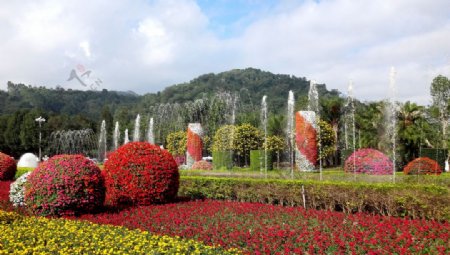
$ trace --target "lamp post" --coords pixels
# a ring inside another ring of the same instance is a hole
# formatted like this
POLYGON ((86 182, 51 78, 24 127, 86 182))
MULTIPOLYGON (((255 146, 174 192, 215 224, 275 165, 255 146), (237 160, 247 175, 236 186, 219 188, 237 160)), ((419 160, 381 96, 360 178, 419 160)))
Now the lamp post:
POLYGON ((41 137, 42 139, 41 128, 42 122, 43 122, 47 121, 41 116, 35 119, 35 121, 39 123, 39 163, 41 160, 41 137))

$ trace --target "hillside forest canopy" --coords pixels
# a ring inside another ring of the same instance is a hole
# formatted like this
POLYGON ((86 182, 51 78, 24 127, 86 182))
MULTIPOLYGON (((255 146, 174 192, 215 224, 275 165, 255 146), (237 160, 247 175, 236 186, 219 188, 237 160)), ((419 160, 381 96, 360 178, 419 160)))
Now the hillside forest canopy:
MULTIPOLYGON (((185 131, 188 123, 201 122, 207 137, 212 138, 221 126, 231 124, 240 125, 246 123, 261 129, 260 113, 262 96, 267 95, 268 115, 268 134, 286 138, 286 117, 288 91, 293 90, 295 97, 295 111, 306 109, 308 102, 308 93, 310 81, 303 77, 281 74, 276 74, 252 68, 233 70, 216 74, 211 73, 199 76, 189 82, 171 86, 159 92, 140 95, 130 92, 109 91, 105 89, 98 91, 80 91, 58 87, 54 89, 17 83, 8 82, 6 91, 0 91, 0 150, 17 158, 25 152, 38 153, 39 124, 34 120, 41 115, 47 120, 42 126, 42 142, 43 154, 49 153, 49 138, 52 133, 61 130, 73 130, 90 129, 98 135, 102 119, 106 121, 108 148, 112 148, 112 134, 116 120, 120 123, 120 134, 128 129, 131 135, 137 113, 141 115, 141 129, 146 131, 150 117, 155 119, 155 143, 166 146, 166 139, 169 134, 179 131, 185 131)), ((419 105, 414 102, 397 102, 396 126, 398 143, 399 161, 403 164, 418 156, 420 148, 446 148, 450 144, 447 129, 449 117, 450 82, 447 77, 440 75, 430 82, 431 86, 430 93, 434 102, 428 106, 419 105)), ((368 147, 387 151, 388 145, 384 138, 386 101, 361 102, 355 99, 355 142, 344 135, 344 124, 348 111, 347 96, 336 90, 328 90, 325 84, 318 84, 320 117, 332 127, 337 142, 334 151, 328 160, 329 164, 336 164, 339 153, 349 147, 364 148, 368 147)), ((211 154, 210 147, 206 149, 205 154, 211 154)))

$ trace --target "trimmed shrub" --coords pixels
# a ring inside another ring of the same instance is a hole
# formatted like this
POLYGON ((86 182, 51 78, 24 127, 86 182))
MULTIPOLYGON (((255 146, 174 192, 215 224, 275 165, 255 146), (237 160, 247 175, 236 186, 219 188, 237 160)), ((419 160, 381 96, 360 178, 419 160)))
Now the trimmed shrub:
POLYGON ((415 159, 407 164, 403 170, 404 174, 416 175, 419 174, 431 174, 440 175, 442 172, 442 170, 438 163, 434 160, 427 157, 421 157, 415 159))
POLYGON ((158 146, 144 142, 132 142, 124 145, 112 153, 109 158, 104 167, 105 182, 107 191, 106 198, 106 203, 113 206, 121 204, 132 204, 145 205, 155 203, 167 202, 173 199, 178 192, 179 178, 178 166, 173 157, 168 151, 162 149, 158 146))
POLYGON ((222 170, 223 169, 232 169, 233 163, 233 153, 230 149, 230 151, 214 151, 212 152, 213 160, 213 165, 214 169, 222 170))
MULTIPOLYGON (((250 169, 253 171, 260 171, 260 170, 265 168, 265 151, 263 150, 251 150, 250 153, 250 169)), ((269 150, 267 153, 267 170, 273 170, 272 154, 269 150)))
POLYGON ((26 173, 20 176, 15 182, 11 183, 10 188, 10 196, 9 194, 10 201, 14 207, 24 206, 25 205, 24 198, 25 183, 27 182, 27 179, 31 172, 26 172, 26 173))
POLYGON ((445 162, 447 158, 448 154, 448 150, 446 149, 425 148, 424 148, 421 148, 421 157, 427 157, 436 161, 440 165, 441 169, 445 169, 445 162))
POLYGON ((78 213, 93 211, 95 209, 103 205, 105 193, 104 179, 99 168, 93 162, 81 155, 57 155, 42 163, 28 176, 25 186, 25 203, 31 210, 34 213, 42 215, 72 215, 78 213))
POLYGON ((8 155, 0 152, 0 181, 11 180, 14 178, 17 168, 15 160, 8 155))
POLYGON ((441 220, 450 220, 450 193, 448 188, 434 185, 386 184, 353 183, 308 181, 302 180, 273 180, 233 178, 222 178, 191 176, 182 176, 179 195, 197 199, 208 199, 231 200, 243 202, 254 202, 295 206, 306 206, 306 208, 355 213, 360 212, 390 216, 395 216, 441 220))
POLYGON ((355 151, 345 162, 344 169, 347 172, 354 173, 352 172, 378 175, 383 175, 392 174, 393 167, 393 163, 391 161, 386 155, 379 151, 374 149, 370 149, 366 148, 355 151))
POLYGON ((191 169, 198 170, 212 170, 212 168, 213 168, 211 163, 205 160, 201 160, 196 162, 192 165, 191 169))

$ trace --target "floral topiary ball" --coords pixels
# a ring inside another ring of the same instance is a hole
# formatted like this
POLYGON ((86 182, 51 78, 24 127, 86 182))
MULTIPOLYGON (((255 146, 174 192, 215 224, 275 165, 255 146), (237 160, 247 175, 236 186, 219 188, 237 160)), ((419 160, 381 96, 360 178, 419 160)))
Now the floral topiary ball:
POLYGON ((344 170, 347 172, 354 173, 352 172, 378 175, 385 175, 392 174, 393 170, 393 164, 391 160, 384 154, 378 150, 365 148, 366 149, 360 149, 356 151, 345 161, 344 170))
POLYGON ((205 160, 201 160, 196 162, 192 165, 191 169, 196 170, 212 170, 213 168, 211 163, 205 160))
POLYGON ((439 175, 443 172, 439 164, 434 160, 427 157, 421 157, 413 160, 406 165, 403 170, 404 174, 432 174, 439 175))
POLYGON ((81 155, 57 155, 42 163, 28 176, 25 186, 25 204, 35 213, 41 215, 69 215, 91 211, 103 205, 105 196, 104 178, 100 170, 95 163, 81 155))
POLYGON ((8 155, 0 152, 0 181, 11 180, 13 179, 17 170, 17 168, 15 160, 8 155))
POLYGON ((106 162, 104 168, 105 182, 107 190, 106 199, 107 204, 114 206, 125 203, 130 204, 145 205, 155 203, 167 202, 175 198, 178 191, 179 183, 179 173, 177 164, 171 154, 167 151, 162 149, 158 146, 145 142, 132 142, 124 145, 112 153, 106 162))

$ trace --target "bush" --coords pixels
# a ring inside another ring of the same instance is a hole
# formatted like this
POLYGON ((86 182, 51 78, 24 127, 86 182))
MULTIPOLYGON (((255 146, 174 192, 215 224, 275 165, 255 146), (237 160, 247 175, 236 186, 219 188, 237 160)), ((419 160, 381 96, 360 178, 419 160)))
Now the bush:
POLYGON ((230 149, 230 151, 214 151, 212 152, 213 160, 213 165, 214 169, 220 170, 227 169, 232 169, 233 165, 233 153, 230 149))
POLYGON ((212 170, 212 168, 213 168, 211 163, 205 160, 201 160, 196 162, 192 165, 191 169, 200 170, 212 170))
POLYGON ((91 211, 103 205, 105 193, 104 179, 99 168, 93 162, 81 155, 57 155, 42 163, 29 175, 25 187, 25 203, 32 212, 42 215, 69 215, 91 211))
POLYGON ((305 204, 306 208, 342 211, 348 213, 360 212, 390 216, 405 216, 413 218, 422 218, 440 220, 450 220, 450 193, 448 188, 431 185, 391 184, 376 184, 308 181, 290 180, 273 180, 205 177, 183 176, 181 182, 179 196, 185 196, 196 199, 202 198, 226 200, 233 200, 243 202, 254 202, 295 206, 301 206, 305 204), (305 201, 302 199, 305 194, 305 201), (302 193, 302 185, 304 189, 302 193))
POLYGON ((422 174, 434 174, 439 175, 442 173, 442 169, 436 161, 431 159, 427 157, 421 157, 415 159, 407 164, 403 170, 404 174, 415 174, 413 175, 422 174))
POLYGON ((15 160, 8 155, 0 152, 0 181, 11 180, 14 178, 15 174, 17 169, 15 160))
MULTIPOLYGON (((259 171, 263 169, 265 169, 265 151, 263 150, 253 150, 251 151, 250 152, 250 170, 255 171, 259 171)), ((272 154, 269 150, 267 153, 267 170, 272 170, 273 168, 272 154)))
POLYGON ((177 164, 171 154, 167 151, 162 149, 158 146, 144 142, 133 142, 124 145, 112 153, 105 165, 104 169, 106 189, 107 189, 106 202, 113 206, 125 203, 142 205, 165 202, 172 200, 177 194, 179 183, 179 174, 177 164))
POLYGON ((356 151, 345 161, 344 170, 347 172, 354 173, 352 172, 361 173, 379 175, 383 175, 392 174, 393 168, 393 164, 389 158, 386 155, 379 151, 374 149, 361 149, 356 151))
POLYGON ((9 194, 10 201, 14 207, 24 206, 25 205, 24 198, 25 183, 27 182, 27 179, 31 172, 26 172, 18 178, 15 182, 11 183, 10 188, 10 196, 9 194))

